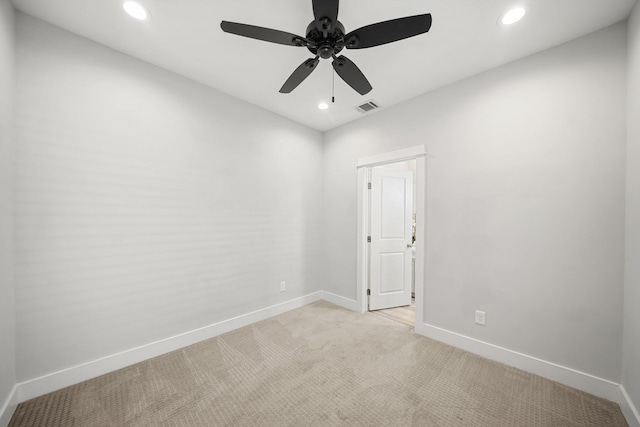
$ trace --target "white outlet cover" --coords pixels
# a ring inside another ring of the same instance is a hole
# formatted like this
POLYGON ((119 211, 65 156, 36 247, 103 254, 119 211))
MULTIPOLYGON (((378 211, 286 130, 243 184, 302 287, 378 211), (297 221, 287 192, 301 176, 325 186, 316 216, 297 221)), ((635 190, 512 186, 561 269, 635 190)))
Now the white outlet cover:
POLYGON ((286 282, 280 282, 280 290, 281 292, 286 290, 286 282))
POLYGON ((484 311, 476 310, 475 317, 475 323, 479 325, 483 325, 484 326, 486 322, 486 314, 484 311))

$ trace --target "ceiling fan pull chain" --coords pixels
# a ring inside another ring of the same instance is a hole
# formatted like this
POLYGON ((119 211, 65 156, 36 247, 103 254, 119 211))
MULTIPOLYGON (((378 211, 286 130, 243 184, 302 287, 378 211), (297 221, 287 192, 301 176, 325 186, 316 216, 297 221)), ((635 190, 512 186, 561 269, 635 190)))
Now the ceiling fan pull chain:
POLYGON ((335 103, 335 70, 332 70, 332 103, 335 103))

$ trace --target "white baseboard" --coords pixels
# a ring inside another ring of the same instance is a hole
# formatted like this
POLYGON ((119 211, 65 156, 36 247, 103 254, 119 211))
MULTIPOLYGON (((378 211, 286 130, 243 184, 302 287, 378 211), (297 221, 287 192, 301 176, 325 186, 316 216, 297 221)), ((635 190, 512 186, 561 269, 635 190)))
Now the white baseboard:
POLYGON ((620 392, 621 396, 618 402, 627 421, 630 427, 640 427, 640 413, 633 403, 624 386, 620 384, 620 392))
POLYGON ((9 395, 2 406, 0 408, 0 427, 7 427, 13 415, 18 404, 18 390, 17 385, 14 385, 9 395))
POLYGON ((358 311, 358 301, 354 300, 332 293, 326 291, 322 291, 322 299, 334 304, 352 311, 358 311))
POLYGON ((560 383, 615 402, 621 404, 620 400, 621 396, 620 385, 614 382, 534 357, 485 342, 431 325, 424 324, 416 324, 416 333, 445 343, 498 362, 506 364, 560 383))
POLYGON ((128 350, 37 378, 16 384, 18 403, 19 403, 54 391, 125 367, 187 346, 289 311, 320 300, 324 294, 320 291, 314 293, 210 325, 128 350))

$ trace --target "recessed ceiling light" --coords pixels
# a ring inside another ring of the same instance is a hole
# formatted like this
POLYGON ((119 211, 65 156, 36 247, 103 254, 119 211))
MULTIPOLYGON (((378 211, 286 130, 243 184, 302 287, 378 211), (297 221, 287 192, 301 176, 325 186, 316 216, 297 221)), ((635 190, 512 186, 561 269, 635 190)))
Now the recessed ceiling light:
POLYGON ((127 1, 123 3, 124 10, 131 16, 136 19, 141 20, 145 20, 148 18, 149 14, 145 8, 140 4, 134 1, 127 1))
POLYGON ((323 102, 321 102, 318 106, 319 109, 324 110, 328 109, 329 107, 329 105, 327 103, 323 102))
POLYGON ((523 18, 527 11, 523 8, 519 7, 510 10, 503 15, 500 22, 504 25, 510 25, 515 23, 519 21, 523 18))

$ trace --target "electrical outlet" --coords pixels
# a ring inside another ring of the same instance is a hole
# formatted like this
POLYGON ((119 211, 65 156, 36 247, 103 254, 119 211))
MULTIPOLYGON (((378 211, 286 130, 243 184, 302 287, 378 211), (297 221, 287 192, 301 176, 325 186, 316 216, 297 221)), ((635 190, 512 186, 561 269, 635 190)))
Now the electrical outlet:
POLYGON ((286 290, 286 282, 282 281, 284 282, 280 282, 280 291, 282 292, 286 290))
POLYGON ((485 324, 485 319, 486 315, 484 311, 476 310, 475 315, 475 322, 476 324, 484 326, 485 324))

